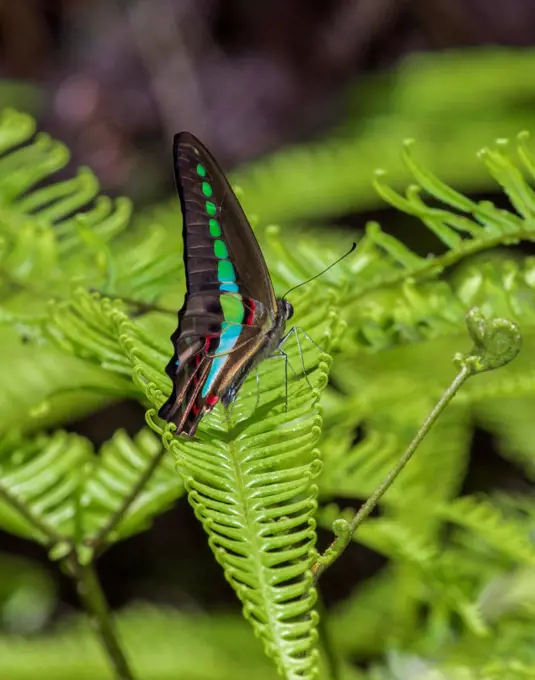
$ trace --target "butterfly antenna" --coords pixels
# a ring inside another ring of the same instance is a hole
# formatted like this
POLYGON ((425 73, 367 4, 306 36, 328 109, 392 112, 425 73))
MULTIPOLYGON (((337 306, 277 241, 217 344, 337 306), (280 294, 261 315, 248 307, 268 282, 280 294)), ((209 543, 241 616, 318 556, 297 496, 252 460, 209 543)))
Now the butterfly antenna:
POLYGON ((310 278, 304 281, 289 289, 282 297, 283 301, 289 293, 310 282, 316 279, 321 276, 348 256, 355 250, 357 246, 356 242, 353 242, 352 247, 343 255, 317 274, 310 278))

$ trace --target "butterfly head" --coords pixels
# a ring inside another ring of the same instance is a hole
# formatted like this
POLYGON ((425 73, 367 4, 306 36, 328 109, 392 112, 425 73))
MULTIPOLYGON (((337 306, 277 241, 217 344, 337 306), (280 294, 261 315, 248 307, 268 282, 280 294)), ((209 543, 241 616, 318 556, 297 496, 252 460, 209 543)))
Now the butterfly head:
POLYGON ((281 304, 281 305, 284 311, 285 318, 286 320, 290 319, 293 315, 294 313, 294 309, 290 302, 283 298, 282 297, 281 304))

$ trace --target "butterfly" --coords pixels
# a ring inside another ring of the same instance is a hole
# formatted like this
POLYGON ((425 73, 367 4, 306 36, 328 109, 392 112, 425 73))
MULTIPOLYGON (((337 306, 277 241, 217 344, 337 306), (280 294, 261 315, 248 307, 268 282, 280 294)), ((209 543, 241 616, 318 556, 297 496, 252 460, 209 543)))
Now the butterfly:
POLYGON ((193 437, 202 417, 220 401, 226 408, 232 404, 248 374, 263 360, 278 351, 285 339, 285 324, 293 315, 293 306, 283 298, 277 299, 263 255, 249 223, 228 181, 212 155, 196 137, 186 131, 174 136, 173 150, 175 179, 183 217, 184 260, 186 277, 186 292, 183 305, 178 314, 178 329, 170 336, 175 351, 165 370, 173 384, 172 394, 159 410, 159 417, 176 425, 176 434, 193 437))

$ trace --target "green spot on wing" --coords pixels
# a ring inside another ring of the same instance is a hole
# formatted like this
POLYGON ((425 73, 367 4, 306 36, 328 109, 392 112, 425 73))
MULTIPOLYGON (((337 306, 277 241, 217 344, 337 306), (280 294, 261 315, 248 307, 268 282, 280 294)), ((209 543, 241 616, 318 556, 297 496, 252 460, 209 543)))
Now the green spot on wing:
POLYGON ((207 182, 203 182, 202 185, 202 191, 204 195, 210 197, 212 194, 212 189, 211 185, 207 182))
POLYGON ((210 201, 207 201, 205 205, 206 205, 206 210, 209 215, 214 216, 215 216, 216 212, 216 207, 214 203, 210 201))
POLYGON ((220 301, 224 316, 226 322, 231 324, 242 323, 244 315, 244 309, 241 296, 230 294, 224 294, 220 296, 220 301))
POLYGON ((227 260, 220 260, 218 263, 218 278, 220 282, 235 282, 235 271, 233 266, 231 262, 227 260))
POLYGON ((228 250, 224 242, 223 241, 219 239, 215 241, 214 246, 214 250, 216 257, 221 258, 219 259, 224 259, 228 258, 228 250))
POLYGON ((210 235, 213 237, 217 237, 221 235, 221 228, 217 220, 210 218, 209 223, 210 235))
POLYGON ((198 175, 202 177, 206 176, 206 169, 200 164, 198 164, 196 170, 198 175))

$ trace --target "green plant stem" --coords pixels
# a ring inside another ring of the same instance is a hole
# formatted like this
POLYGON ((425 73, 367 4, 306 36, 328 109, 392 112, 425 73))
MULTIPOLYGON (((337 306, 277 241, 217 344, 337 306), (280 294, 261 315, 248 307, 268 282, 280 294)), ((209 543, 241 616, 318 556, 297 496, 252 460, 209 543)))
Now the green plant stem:
POLYGON ((107 298, 113 300, 119 300, 128 305, 130 305, 138 308, 141 313, 154 311, 166 314, 176 315, 178 310, 163 307, 155 303, 151 303, 128 297, 108 293, 92 287, 89 292, 96 292, 104 298, 107 298))
POLYGON ((73 554, 67 560, 71 575, 76 582, 78 595, 93 624, 99 635, 111 665, 114 670, 116 680, 136 680, 129 666, 116 634, 111 618, 111 613, 96 572, 93 565, 81 565, 73 554))
POLYGON ((465 382, 475 372, 467 365, 463 365, 453 381, 443 394, 422 425, 404 453, 395 466, 388 474, 381 484, 361 507, 345 529, 331 544, 313 567, 314 580, 315 584, 325 571, 342 553, 346 549, 359 525, 366 519, 409 461, 418 447, 446 407, 465 382))
MULTIPOLYGON (((506 232, 491 237, 486 234, 477 238, 468 239, 463 242, 463 248, 450 250, 441 255, 432 258, 426 259, 418 269, 403 270, 391 274, 385 275, 372 284, 364 285, 349 296, 346 304, 355 304, 364 296, 379 289, 398 286, 409 278, 418 281, 430 276, 436 272, 441 272, 453 266, 470 255, 477 254, 497 247, 506 245, 511 238, 510 233, 506 232)), ((533 232, 527 229, 521 229, 514 234, 518 242, 527 241, 531 243, 534 239, 533 232)))

